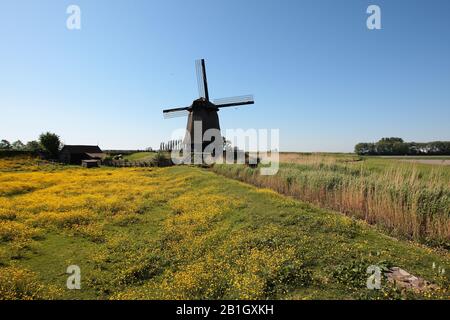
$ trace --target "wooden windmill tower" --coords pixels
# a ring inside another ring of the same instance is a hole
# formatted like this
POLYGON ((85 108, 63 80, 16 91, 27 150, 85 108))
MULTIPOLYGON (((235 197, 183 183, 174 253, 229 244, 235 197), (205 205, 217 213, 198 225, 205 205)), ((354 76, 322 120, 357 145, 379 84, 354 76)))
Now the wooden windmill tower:
POLYGON ((254 104, 253 96, 251 95, 233 97, 213 100, 211 103, 209 96, 207 79, 206 75, 205 60, 201 59, 196 61, 196 68, 199 93, 199 98, 193 101, 191 105, 187 107, 181 107, 163 110, 164 117, 169 118, 188 115, 187 128, 190 138, 189 140, 187 134, 184 140, 185 145, 190 140, 191 146, 191 150, 195 150, 195 145, 202 145, 202 152, 209 142, 198 141, 194 141, 195 133, 195 129, 194 122, 200 121, 202 125, 202 129, 201 138, 208 129, 216 129, 220 131, 220 126, 218 112, 221 108, 232 107, 244 105, 254 104))

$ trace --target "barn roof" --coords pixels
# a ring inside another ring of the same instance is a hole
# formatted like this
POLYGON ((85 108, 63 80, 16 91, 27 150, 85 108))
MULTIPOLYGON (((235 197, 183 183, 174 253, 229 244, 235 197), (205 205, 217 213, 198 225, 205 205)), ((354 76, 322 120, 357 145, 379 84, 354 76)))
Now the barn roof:
POLYGON ((83 153, 91 153, 96 154, 103 153, 103 152, 98 146, 86 145, 65 145, 62 149, 61 151, 67 151, 70 153, 76 154, 83 153))
POLYGON ((106 156, 106 154, 104 153, 86 153, 89 157, 93 158, 104 159, 106 156))

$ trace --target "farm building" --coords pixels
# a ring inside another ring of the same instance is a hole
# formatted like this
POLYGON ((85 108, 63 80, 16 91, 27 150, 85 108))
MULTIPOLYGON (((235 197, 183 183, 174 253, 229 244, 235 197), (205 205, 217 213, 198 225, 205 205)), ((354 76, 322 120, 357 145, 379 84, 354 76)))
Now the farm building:
POLYGON ((102 160, 107 156, 98 146, 82 145, 65 145, 60 152, 59 156, 59 160, 64 163, 71 164, 75 164, 80 165, 82 162, 82 160, 102 160))
POLYGON ((82 164, 81 162, 82 167, 89 168, 99 167, 100 166, 100 162, 102 161, 98 160, 82 160, 82 164))

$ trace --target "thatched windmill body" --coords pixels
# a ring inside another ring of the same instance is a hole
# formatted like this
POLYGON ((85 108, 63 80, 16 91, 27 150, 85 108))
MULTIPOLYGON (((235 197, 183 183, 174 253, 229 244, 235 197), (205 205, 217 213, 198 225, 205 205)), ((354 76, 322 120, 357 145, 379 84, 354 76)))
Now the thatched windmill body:
POLYGON ((234 107, 244 105, 254 104, 253 95, 239 96, 214 100, 213 102, 210 101, 206 74, 205 59, 196 60, 196 68, 199 93, 199 98, 193 101, 191 105, 187 107, 181 107, 163 110, 164 117, 169 118, 183 116, 188 116, 187 127, 187 133, 183 143, 186 144, 190 143, 191 150, 195 150, 195 146, 201 145, 201 152, 211 142, 198 141, 194 140, 198 137, 203 137, 205 132, 210 129, 215 129, 220 131, 220 126, 218 112, 221 108, 234 107), (196 129, 195 122, 201 122, 201 135, 195 132, 196 129))

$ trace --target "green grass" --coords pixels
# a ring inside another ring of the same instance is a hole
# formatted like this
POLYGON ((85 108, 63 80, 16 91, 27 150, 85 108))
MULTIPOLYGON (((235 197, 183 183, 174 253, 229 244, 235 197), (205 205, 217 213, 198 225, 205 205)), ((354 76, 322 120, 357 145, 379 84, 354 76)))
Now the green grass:
POLYGON ((394 159, 410 159, 415 160, 413 159, 430 160, 449 160, 450 158, 450 156, 430 156, 422 155, 418 155, 416 156, 371 156, 372 158, 381 157, 379 158, 394 159))
POLYGON ((129 155, 125 155, 123 158, 130 161, 150 161, 155 157, 156 153, 157 152, 136 152, 138 153, 133 153, 129 155))
MULTIPOLYGON (((8 282, 10 267, 34 273, 36 283, 47 289, 52 288, 52 297, 68 299, 165 299, 169 298, 200 299, 216 298, 221 299, 342 299, 448 298, 449 274, 439 275, 433 264, 450 270, 450 258, 448 253, 393 239, 382 234, 363 222, 300 202, 265 189, 260 189, 199 168, 182 166, 168 168, 134 169, 101 169, 93 171, 69 168, 64 179, 52 178, 64 172, 44 172, 46 179, 53 179, 54 186, 40 191, 0 198, 18 211, 14 221, 30 228, 35 225, 31 222, 42 214, 40 204, 23 212, 14 204, 31 199, 36 192, 42 193, 42 202, 54 192, 61 197, 61 206, 75 196, 84 196, 86 185, 92 186, 94 181, 102 181, 98 189, 89 189, 89 195, 101 194, 97 201, 86 201, 85 209, 91 216, 89 232, 76 226, 39 225, 38 235, 32 238, 0 241, 0 287, 3 291, 2 281, 8 282), (372 291, 365 288, 367 267, 373 264, 399 266, 440 286, 443 290, 427 295, 400 294, 383 281, 383 291, 372 291), (82 290, 67 290, 65 269, 72 264, 80 266, 82 274, 82 290), (14 257, 9 254, 13 249, 16 253, 14 257), (129 194, 122 191, 128 186, 129 194)), ((17 180, 26 173, 15 173, 17 180)), ((61 209, 59 215, 64 216, 66 212, 61 209)), ((6 290, 20 290, 16 286, 6 290)))
MULTIPOLYGON (((450 182, 450 166, 438 166, 430 164, 418 163, 406 163, 398 160, 443 160, 448 159, 443 157, 409 157, 405 158, 397 157, 387 157, 387 158, 375 156, 366 156, 361 158, 364 159, 364 168, 366 168, 370 171, 378 172, 382 172, 390 168, 394 167, 398 168, 402 168, 406 170, 413 168, 418 171, 426 177, 434 172, 438 171, 442 174, 444 178, 450 182)), ((353 166, 357 167, 357 164, 353 164, 353 166)))

